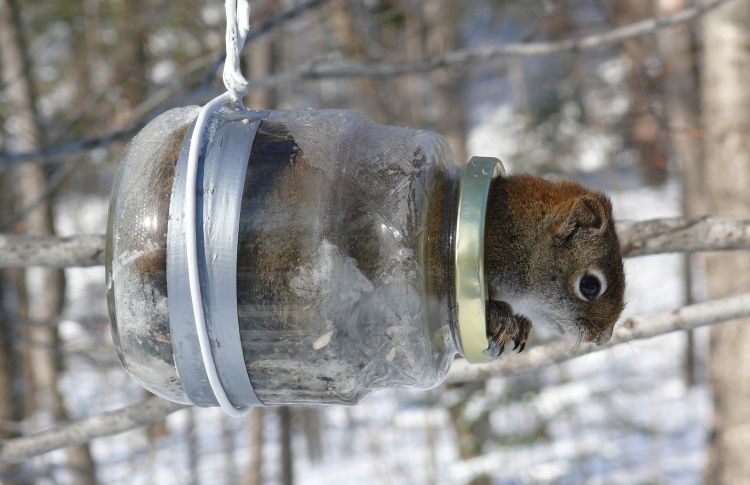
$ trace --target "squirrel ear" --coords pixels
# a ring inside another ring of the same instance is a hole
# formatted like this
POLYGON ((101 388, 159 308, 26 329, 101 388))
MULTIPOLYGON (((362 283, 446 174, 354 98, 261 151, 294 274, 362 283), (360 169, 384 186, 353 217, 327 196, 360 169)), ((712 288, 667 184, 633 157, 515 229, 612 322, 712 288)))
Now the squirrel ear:
POLYGON ((569 241, 572 236, 580 229, 587 229, 592 231, 596 234, 601 233, 607 226, 609 210, 608 212, 609 203, 607 199, 598 194, 586 194, 577 198, 573 204, 568 208, 564 210, 563 219, 555 226, 554 236, 556 240, 562 243, 569 241))

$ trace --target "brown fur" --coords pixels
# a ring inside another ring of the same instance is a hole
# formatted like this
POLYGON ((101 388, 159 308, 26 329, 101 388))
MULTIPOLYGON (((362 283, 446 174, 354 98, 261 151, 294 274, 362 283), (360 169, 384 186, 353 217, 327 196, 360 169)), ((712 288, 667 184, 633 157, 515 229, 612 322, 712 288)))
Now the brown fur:
MULTIPOLYGON (((493 290, 525 301, 526 306, 532 301, 558 331, 591 342, 604 343, 611 335, 613 327, 624 306, 624 275, 618 240, 613 219, 611 203, 604 194, 589 190, 577 183, 566 181, 555 182, 527 175, 498 178, 491 189, 487 220, 485 264, 488 280, 493 290), (602 272, 607 281, 606 291, 592 301, 583 301, 575 295, 575 287, 581 274, 592 267, 602 272)), ((491 335, 501 323, 489 322, 491 335)), ((506 301, 511 307, 515 301, 506 301)))

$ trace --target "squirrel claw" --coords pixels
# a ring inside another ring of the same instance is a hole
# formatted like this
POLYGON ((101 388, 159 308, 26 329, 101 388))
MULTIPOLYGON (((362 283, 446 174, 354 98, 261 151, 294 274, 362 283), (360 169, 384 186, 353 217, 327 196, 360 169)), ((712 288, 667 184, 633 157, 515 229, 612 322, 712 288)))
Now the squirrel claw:
POLYGON ((488 337, 489 343, 488 348, 484 351, 485 355, 495 358, 499 357, 503 352, 506 345, 513 343, 512 351, 522 352, 525 348, 526 344, 532 325, 528 318, 519 314, 514 315, 511 307, 507 303, 498 301, 490 300, 488 306, 488 337))
POLYGON ((494 358, 498 358, 503 352, 505 347, 497 345, 494 342, 489 345, 487 349, 484 350, 484 354, 490 357, 494 358))

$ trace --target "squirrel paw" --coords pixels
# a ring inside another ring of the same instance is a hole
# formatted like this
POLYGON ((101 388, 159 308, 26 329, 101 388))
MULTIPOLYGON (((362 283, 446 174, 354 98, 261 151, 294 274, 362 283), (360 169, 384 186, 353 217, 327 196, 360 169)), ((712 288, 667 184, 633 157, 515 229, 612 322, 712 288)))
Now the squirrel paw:
POLYGON ((519 353, 524 350, 532 325, 529 319, 519 314, 513 314, 509 304, 502 302, 490 301, 488 307, 489 343, 488 349, 485 350, 485 354, 494 358, 499 357, 503 352, 506 346, 512 341, 514 345, 513 350, 518 350, 519 353))

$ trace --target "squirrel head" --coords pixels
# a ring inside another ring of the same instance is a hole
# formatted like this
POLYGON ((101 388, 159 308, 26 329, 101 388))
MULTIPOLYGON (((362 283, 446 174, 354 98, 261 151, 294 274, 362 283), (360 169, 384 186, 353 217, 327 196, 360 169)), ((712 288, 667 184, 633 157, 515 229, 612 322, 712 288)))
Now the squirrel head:
POLYGON ((487 219, 486 265, 493 298, 508 302, 517 313, 524 315, 535 323, 546 323, 557 333, 577 339, 602 344, 608 341, 624 305, 624 270, 610 201, 604 194, 589 190, 577 183, 566 181, 551 181, 526 175, 498 178, 492 189, 487 219))

